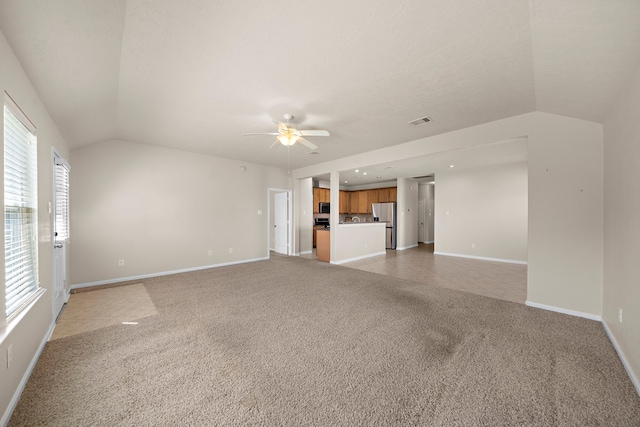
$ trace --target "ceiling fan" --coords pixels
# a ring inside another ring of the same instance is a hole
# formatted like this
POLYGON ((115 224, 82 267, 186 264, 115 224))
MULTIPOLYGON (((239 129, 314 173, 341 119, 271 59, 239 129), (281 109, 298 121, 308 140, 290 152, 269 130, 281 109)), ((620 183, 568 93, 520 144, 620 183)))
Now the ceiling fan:
POLYGON ((277 137, 276 141, 272 144, 270 148, 274 146, 278 142, 287 147, 290 147, 297 143, 301 144, 312 150, 319 148, 315 144, 303 138, 306 136, 330 136, 329 132, 325 130, 299 130, 291 126, 290 121, 294 116, 290 114, 284 114, 284 122, 274 121, 274 123, 278 125, 278 132, 264 133, 246 133, 242 136, 257 135, 272 135, 277 137))

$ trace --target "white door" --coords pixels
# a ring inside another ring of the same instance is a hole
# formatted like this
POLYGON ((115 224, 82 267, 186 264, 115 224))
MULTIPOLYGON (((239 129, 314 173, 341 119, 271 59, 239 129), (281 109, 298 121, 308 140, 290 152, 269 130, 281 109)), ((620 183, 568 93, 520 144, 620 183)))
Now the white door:
POLYGON ((427 242, 427 235, 426 212, 426 202, 424 199, 418 201, 419 210, 418 215, 419 226, 418 231, 418 242, 427 242))
POLYGON ((288 255, 288 221, 288 192, 275 193, 274 220, 274 225, 275 229, 274 238, 274 248, 275 252, 288 255))
POLYGON ((69 237, 69 174, 70 168, 67 162, 56 153, 54 151, 53 160, 53 202, 52 206, 53 222, 53 281, 52 285, 53 311, 53 318, 56 319, 66 301, 67 292, 66 285, 66 247, 69 237))

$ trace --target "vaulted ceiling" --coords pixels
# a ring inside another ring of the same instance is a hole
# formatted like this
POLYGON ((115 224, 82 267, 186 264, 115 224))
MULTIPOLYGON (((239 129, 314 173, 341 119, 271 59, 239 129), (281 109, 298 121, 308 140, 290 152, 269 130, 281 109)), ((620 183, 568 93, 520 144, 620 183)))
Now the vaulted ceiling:
POLYGON ((290 149, 291 168, 306 166, 536 110, 599 122, 603 120, 618 93, 640 63, 640 0, 464 0, 447 2, 431 0, 326 0, 322 1, 192 0, 0 0, 0 28, 72 149, 116 138, 286 168, 286 149, 278 145, 269 151, 273 136, 242 137, 243 132, 274 132, 273 120, 281 120, 284 113, 291 113, 301 129, 329 129, 331 137, 309 138, 319 146, 316 155, 298 144, 290 149), (433 121, 416 127, 407 123, 426 115, 433 121))

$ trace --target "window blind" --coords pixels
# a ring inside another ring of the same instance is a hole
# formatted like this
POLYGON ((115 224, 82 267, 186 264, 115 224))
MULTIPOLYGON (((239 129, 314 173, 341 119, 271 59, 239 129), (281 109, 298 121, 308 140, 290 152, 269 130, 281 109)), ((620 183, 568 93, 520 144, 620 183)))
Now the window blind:
POLYGON ((37 153, 35 129, 29 123, 25 124, 19 117, 22 113, 18 110, 15 114, 6 103, 4 109, 4 187, 5 221, 5 282, 6 292, 5 309, 7 318, 23 306, 38 289, 37 219, 37 153))
POLYGON ((55 209, 54 238, 55 242, 66 242, 69 238, 69 170, 65 164, 56 163, 55 168, 55 209))

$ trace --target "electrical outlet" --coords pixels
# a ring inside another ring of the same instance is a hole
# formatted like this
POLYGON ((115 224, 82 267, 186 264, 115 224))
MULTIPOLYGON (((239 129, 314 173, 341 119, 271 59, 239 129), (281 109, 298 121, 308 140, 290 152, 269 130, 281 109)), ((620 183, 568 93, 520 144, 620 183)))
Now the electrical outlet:
POLYGON ((229 248, 229 253, 233 253, 233 248, 229 248))
POLYGON ((125 265, 124 260, 125 259, 120 259, 118 262, 118 266, 121 267, 123 267, 125 265))
POLYGON ((8 370, 11 366, 12 361, 13 357, 13 353, 12 344, 10 344, 7 348, 7 368, 8 370))
POLYGON ((622 318, 623 312, 622 308, 618 308, 618 317, 619 323, 622 323, 623 322, 622 318))
POLYGON ((212 256, 213 255, 213 251, 211 250, 209 250, 208 253, 209 256, 212 256))

